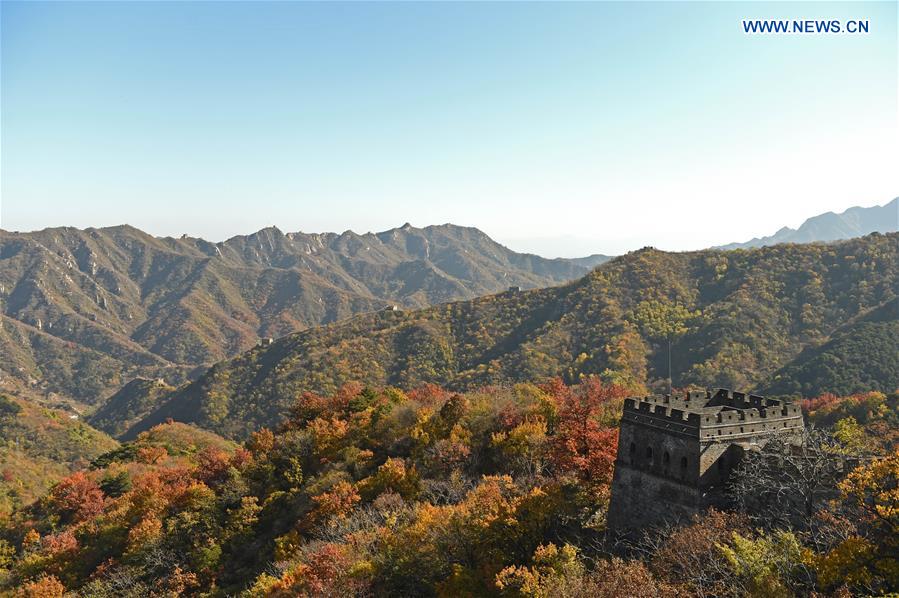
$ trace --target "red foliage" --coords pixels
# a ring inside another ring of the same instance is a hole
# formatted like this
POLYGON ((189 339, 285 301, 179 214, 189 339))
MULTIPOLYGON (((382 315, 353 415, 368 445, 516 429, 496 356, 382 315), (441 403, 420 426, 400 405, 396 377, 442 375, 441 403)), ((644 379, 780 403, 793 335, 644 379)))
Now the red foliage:
POLYGON ((199 452, 196 457, 197 461, 197 467, 195 478, 211 486, 217 485, 222 483, 228 478, 228 471, 231 465, 231 456, 226 452, 220 449, 210 446, 199 452))
POLYGON ((499 410, 496 417, 498 425, 504 430, 508 430, 514 428, 524 422, 525 418, 525 413, 514 404, 508 403, 510 404, 503 405, 499 410))
POLYGON ((72 519, 76 521, 83 521, 103 512, 104 496, 98 485, 83 472, 79 471, 62 480, 51 490, 49 499, 52 506, 64 519, 72 519))
POLYGON ((367 594, 366 581, 360 576, 351 574, 353 559, 348 547, 331 543, 326 543, 306 552, 304 561, 283 575, 281 580, 266 593, 270 596, 346 596, 367 594))
POLYGON ((41 547, 43 551, 49 555, 56 555, 62 553, 75 551, 78 547, 78 542, 71 530, 67 530, 54 534, 46 536, 41 539, 41 547))
POLYGON ((315 418, 328 418, 346 412, 352 399, 356 397, 364 389, 363 385, 357 382, 350 382, 343 385, 337 392, 330 396, 323 396, 310 392, 305 392, 295 402, 290 411, 290 416, 284 427, 298 427, 315 418))
POLYGON ((611 402, 623 398, 627 390, 614 384, 604 385, 598 378, 591 378, 576 387, 565 386, 560 380, 553 380, 543 388, 551 393, 559 405, 559 419, 553 439, 553 460, 561 470, 573 473, 581 480, 594 486, 608 485, 611 481, 617 449, 618 429, 605 426, 598 420, 601 413, 608 408, 611 402))
POLYGON ((439 386, 435 384, 427 383, 408 392, 408 398, 422 406, 433 407, 446 401, 450 393, 439 386))
POLYGON ((241 471, 252 461, 253 457, 252 453, 244 448, 240 447, 235 450, 230 459, 230 465, 235 468, 241 471))
POLYGON ((343 548, 332 543, 326 543, 317 550, 308 554, 306 563, 309 568, 306 575, 307 586, 313 595, 318 595, 335 586, 338 579, 343 576, 349 568, 350 562, 343 548))
POLYGON ((840 402, 842 399, 836 395, 831 393, 825 393, 818 397, 810 399, 803 399, 800 404, 803 412, 808 413, 816 411, 824 407, 840 402))
POLYGON ((454 470, 461 467, 468 461, 471 451, 470 447, 463 442, 450 438, 437 440, 429 452, 429 458, 430 466, 433 470, 445 475, 454 470))

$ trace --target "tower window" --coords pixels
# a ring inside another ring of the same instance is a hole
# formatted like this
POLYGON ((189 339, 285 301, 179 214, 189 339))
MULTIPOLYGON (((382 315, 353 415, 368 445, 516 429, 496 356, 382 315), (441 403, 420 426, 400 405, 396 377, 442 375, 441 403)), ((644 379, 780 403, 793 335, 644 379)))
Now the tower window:
POLYGON ((666 469, 669 467, 670 461, 670 456, 668 452, 666 450, 663 455, 663 463, 666 469))
POLYGON ((647 447, 646 452, 646 459, 649 464, 651 464, 653 459, 653 451, 652 447, 647 447))

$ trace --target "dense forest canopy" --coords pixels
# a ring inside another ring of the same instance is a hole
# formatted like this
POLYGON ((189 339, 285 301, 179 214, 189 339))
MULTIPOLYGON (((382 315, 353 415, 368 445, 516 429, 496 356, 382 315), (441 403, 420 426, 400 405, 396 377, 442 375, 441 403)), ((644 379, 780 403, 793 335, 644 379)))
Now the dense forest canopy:
POLYGON ((591 377, 575 387, 556 379, 543 384, 491 387, 460 394, 431 385, 408 391, 349 384, 330 395, 304 393, 291 404, 290 415, 276 430, 258 429, 240 447, 183 423, 164 423, 94 460, 91 467, 59 481, 41 501, 8 517, 0 542, 0 582, 7 588, 20 587, 26 596, 143 596, 148 595, 247 596, 790 596, 815 592, 876 594, 899 588, 896 481, 899 476, 899 396, 873 392, 847 397, 827 395, 803 403, 805 415, 827 433, 823 458, 862 457, 857 466, 815 493, 809 527, 779 527, 770 519, 714 511, 678 526, 655 531, 629 547, 614 544, 605 534, 605 519, 617 445, 617 425, 626 388, 591 377))

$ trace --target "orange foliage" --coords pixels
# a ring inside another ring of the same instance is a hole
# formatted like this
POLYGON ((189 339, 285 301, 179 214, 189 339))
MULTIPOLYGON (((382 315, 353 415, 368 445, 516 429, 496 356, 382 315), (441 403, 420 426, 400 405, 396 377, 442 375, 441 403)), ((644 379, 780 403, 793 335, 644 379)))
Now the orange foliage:
POLYGON ((191 484, 193 479, 190 470, 184 467, 177 467, 147 472, 134 480, 132 491, 128 494, 131 504, 131 516, 135 519, 139 519, 149 515, 160 515, 165 508, 183 494, 191 484))
POLYGON ((45 536, 41 541, 41 546, 44 552, 48 555, 57 555, 62 553, 75 551, 78 547, 78 542, 71 530, 65 530, 55 534, 45 536))
POLYGON ((50 502, 52 506, 62 517, 76 521, 84 521, 102 512, 104 501, 104 496, 98 485, 83 472, 79 471, 62 480, 50 492, 50 502))
POLYGON ((153 543, 161 537, 162 529, 162 522, 156 516, 149 516, 140 520, 128 533, 128 551, 131 552, 139 551, 148 545, 153 543))
POLYGON ((273 432, 267 428, 263 428, 252 434, 246 444, 247 448, 256 456, 263 457, 267 455, 273 448, 275 444, 275 438, 273 432))
POLYGON ((354 486, 349 482, 341 481, 328 491, 317 495, 312 498, 315 506, 311 512, 306 516, 304 523, 306 527, 310 527, 318 523, 348 514, 361 499, 354 486))
POLYGON ((24 598, 62 598, 65 592, 65 588, 56 576, 49 576, 43 576, 37 580, 25 583, 18 594, 24 598))
POLYGON ((148 464, 155 464, 160 462, 168 456, 168 452, 165 447, 157 446, 148 446, 138 449, 137 454, 138 461, 148 464))
POLYGON ((348 547, 331 543, 324 543, 304 554, 304 560, 290 569, 278 580, 267 588, 266 595, 272 597, 315 596, 349 596, 358 594, 365 583, 351 575, 353 557, 348 547))

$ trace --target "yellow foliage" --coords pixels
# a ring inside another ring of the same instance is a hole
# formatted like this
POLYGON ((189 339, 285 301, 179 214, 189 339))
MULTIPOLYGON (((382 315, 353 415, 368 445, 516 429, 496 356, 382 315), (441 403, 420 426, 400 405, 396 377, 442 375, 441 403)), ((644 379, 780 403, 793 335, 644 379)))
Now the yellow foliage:
POLYGON ((872 572, 866 565, 870 560, 876 549, 870 542, 856 535, 845 540, 827 553, 815 559, 815 567, 817 571, 819 583, 822 588, 831 588, 846 584, 855 585, 866 584, 872 579, 872 572))
POLYGON ((567 543, 561 548, 552 543, 538 546, 533 555, 531 567, 517 566, 506 567, 496 575, 495 584, 504 595, 539 598, 546 598, 556 595, 556 590, 564 581, 581 577, 584 573, 584 568, 578 558, 577 548, 567 543))
POLYGON ((139 551, 154 543, 161 537, 162 529, 162 522, 155 516, 149 515, 138 522, 128 533, 127 553, 134 553, 139 551))

